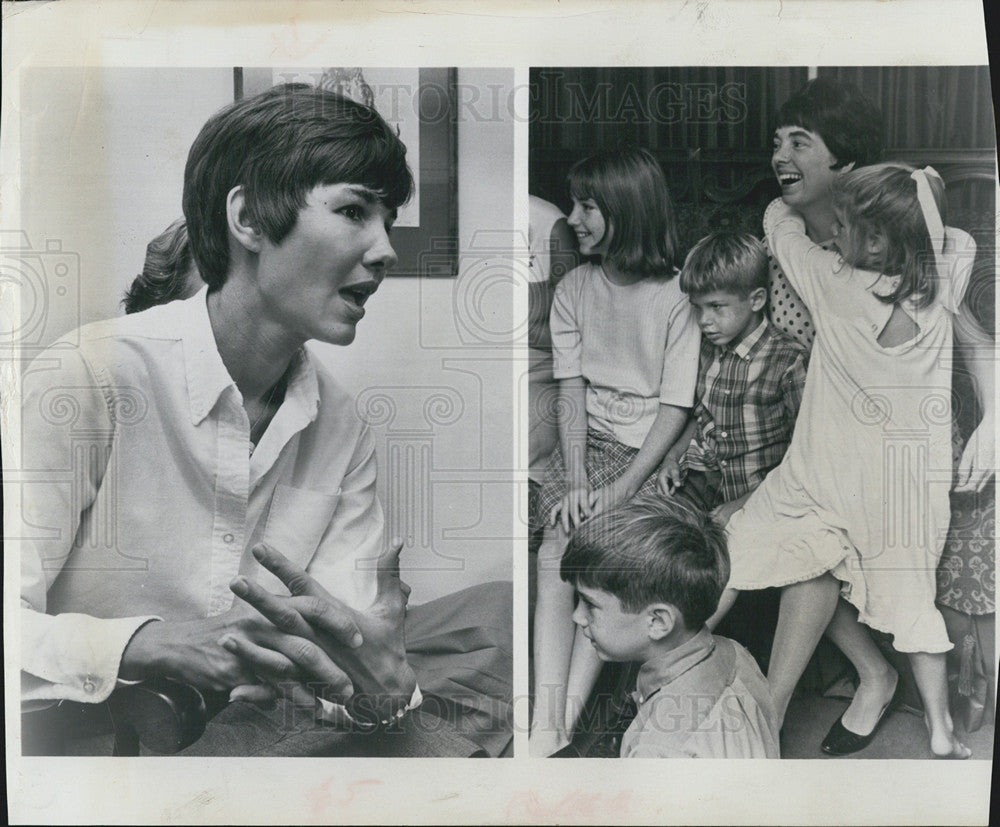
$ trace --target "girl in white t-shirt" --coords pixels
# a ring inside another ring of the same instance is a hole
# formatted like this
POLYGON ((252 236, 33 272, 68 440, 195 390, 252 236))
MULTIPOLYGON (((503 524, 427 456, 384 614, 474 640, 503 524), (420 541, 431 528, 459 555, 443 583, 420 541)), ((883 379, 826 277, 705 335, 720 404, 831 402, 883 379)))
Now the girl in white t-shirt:
POLYGON ((942 225, 943 184, 935 171, 890 162, 842 173, 833 181, 837 253, 809 241, 801 215, 779 199, 765 213, 764 228, 771 251, 812 314, 817 334, 796 429, 786 457, 727 524, 732 567, 730 582, 719 615, 730 605, 736 590, 783 587, 782 602, 768 676, 780 718, 823 630, 853 662, 861 679, 858 702, 834 724, 821 747, 828 754, 845 755, 865 748, 899 697, 900 680, 860 623, 892 635, 894 648, 908 655, 924 705, 933 756, 967 759, 970 751, 956 739, 948 708, 945 654, 951 647, 942 617, 935 606, 935 574, 949 522, 952 326, 970 276, 976 245, 966 233, 942 225), (876 725, 859 726, 865 716, 876 725))
POLYGON ((678 253, 672 206, 659 162, 644 149, 628 149, 595 155, 578 162, 568 174, 573 206, 568 222, 579 240, 581 254, 595 259, 570 272, 556 288, 550 320, 554 360, 553 375, 559 382, 559 444, 550 461, 535 517, 548 524, 538 557, 538 594, 534 626, 535 700, 530 747, 534 755, 549 755, 568 743, 579 712, 596 679, 600 663, 589 641, 573 632, 573 588, 559 579, 559 562, 571 531, 584 519, 608 509, 655 484, 653 473, 684 427, 696 386, 700 334, 686 297, 680 290, 674 264, 678 253))

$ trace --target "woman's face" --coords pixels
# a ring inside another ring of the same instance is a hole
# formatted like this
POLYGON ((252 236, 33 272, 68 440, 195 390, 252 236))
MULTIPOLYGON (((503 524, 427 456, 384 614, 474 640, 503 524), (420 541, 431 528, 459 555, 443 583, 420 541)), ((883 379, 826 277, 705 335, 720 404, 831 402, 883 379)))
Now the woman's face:
POLYGON ((830 205, 830 185, 841 170, 830 169, 837 161, 819 134, 797 126, 782 126, 775 131, 773 142, 772 166, 782 190, 782 197, 785 203, 801 211, 817 205, 830 205))
POLYGON ((606 254, 612 233, 595 201, 590 198, 579 199, 573 197, 573 208, 567 220, 569 225, 577 235, 581 255, 606 254))
POLYGON ((354 340, 357 324, 365 314, 364 304, 381 283, 387 269, 396 263, 397 257, 389 241, 389 234, 395 213, 384 206, 373 192, 364 186, 352 184, 317 185, 308 193, 291 232, 277 246, 264 238, 258 261, 258 285, 270 316, 282 326, 288 334, 304 341, 311 339, 345 346, 354 340))

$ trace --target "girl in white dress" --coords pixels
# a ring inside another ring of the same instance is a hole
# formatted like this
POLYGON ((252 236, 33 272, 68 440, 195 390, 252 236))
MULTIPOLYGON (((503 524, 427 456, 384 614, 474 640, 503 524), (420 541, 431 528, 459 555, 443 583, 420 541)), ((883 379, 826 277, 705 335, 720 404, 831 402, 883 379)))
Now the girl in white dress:
POLYGON ((822 743, 824 752, 842 756, 867 746, 898 693, 899 680, 859 623, 893 635, 893 647, 908 654, 923 703, 934 756, 966 758, 971 753, 955 738, 947 703, 945 653, 952 647, 935 603, 935 573, 949 521, 952 323, 967 286, 976 246, 967 233, 943 226, 943 185, 937 173, 891 162, 842 173, 832 184, 838 222, 834 253, 808 240, 802 216, 779 199, 770 205, 763 220, 767 243, 814 318, 817 335, 797 425, 787 455, 728 525, 733 572, 717 618, 731 606, 736 590, 783 587, 782 606, 768 675, 780 719, 824 628, 854 663, 862 677, 877 675, 882 690, 875 728, 866 734, 853 731, 845 717, 838 721, 822 743))

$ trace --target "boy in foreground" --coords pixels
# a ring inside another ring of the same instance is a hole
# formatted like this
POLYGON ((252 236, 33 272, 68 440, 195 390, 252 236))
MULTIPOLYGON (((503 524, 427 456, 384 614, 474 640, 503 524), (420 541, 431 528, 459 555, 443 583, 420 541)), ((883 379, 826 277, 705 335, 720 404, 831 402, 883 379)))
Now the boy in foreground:
POLYGON ((587 521, 574 534, 561 561, 561 577, 574 585, 579 599, 572 618, 604 661, 641 661, 635 697, 639 712, 622 739, 621 757, 779 758, 778 738, 768 686, 751 655, 736 642, 710 634, 704 623, 715 611, 730 571, 724 533, 708 515, 679 501, 646 496, 587 521))

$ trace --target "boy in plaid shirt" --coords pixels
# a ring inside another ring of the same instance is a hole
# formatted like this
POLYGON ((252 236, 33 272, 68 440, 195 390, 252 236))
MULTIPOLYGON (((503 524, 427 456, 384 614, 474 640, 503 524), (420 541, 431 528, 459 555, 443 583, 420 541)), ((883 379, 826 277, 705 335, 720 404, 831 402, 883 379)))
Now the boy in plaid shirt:
POLYGON ((783 457, 791 437, 806 377, 807 349, 772 326, 765 313, 768 285, 768 261, 764 245, 751 234, 719 231, 702 238, 689 253, 680 276, 680 285, 697 313, 702 338, 696 400, 687 428, 666 454, 657 481, 662 493, 682 498, 712 514, 723 526, 783 457))

